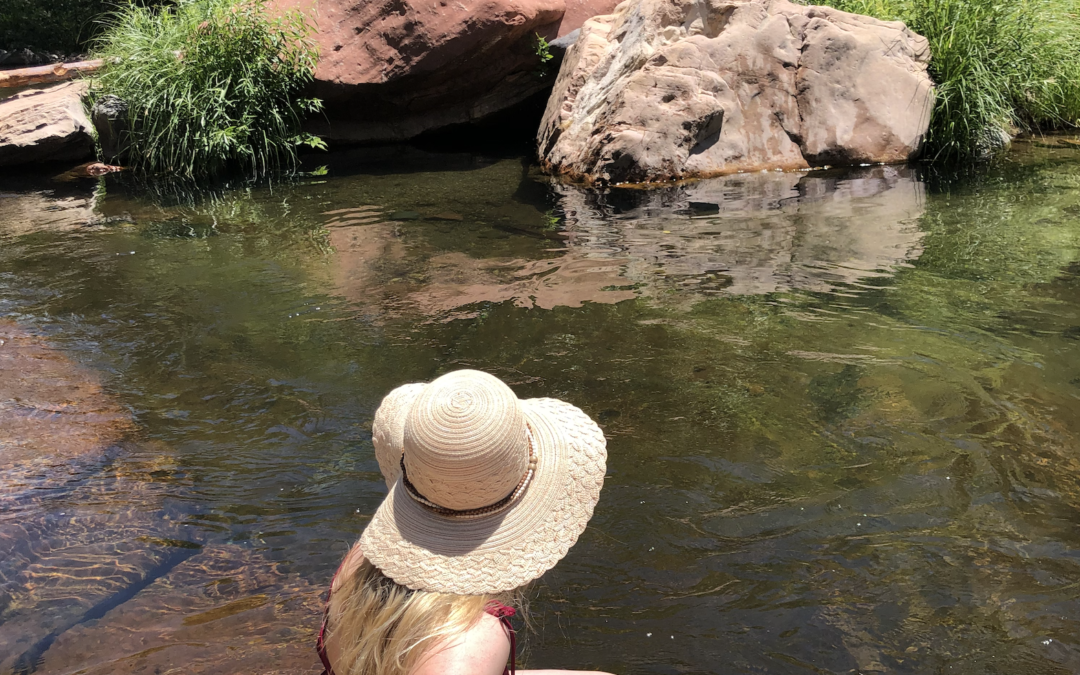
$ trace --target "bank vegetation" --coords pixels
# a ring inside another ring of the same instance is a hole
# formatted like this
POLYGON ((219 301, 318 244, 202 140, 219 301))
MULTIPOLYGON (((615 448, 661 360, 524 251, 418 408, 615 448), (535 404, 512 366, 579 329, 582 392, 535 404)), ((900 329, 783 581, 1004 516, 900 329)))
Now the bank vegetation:
POLYGON ((936 100, 924 154, 931 161, 963 161, 991 155, 1007 145, 1009 136, 1019 132, 1036 132, 1076 128, 1080 122, 1080 0, 817 0, 802 4, 825 4, 845 11, 905 22, 909 28, 927 38, 931 48, 930 74, 936 86, 936 100))
MULTIPOLYGON (((92 57, 104 59, 105 66, 91 82, 91 103, 122 102, 120 118, 113 120, 123 137, 122 163, 142 173, 198 179, 237 171, 258 177, 297 168, 297 150, 304 146, 322 147, 322 141, 301 131, 302 120, 320 111, 321 103, 303 94, 313 79, 317 58, 310 18, 296 12, 271 14, 262 0, 9 0, 0 14, 0 49, 27 46, 81 54, 89 47, 92 57)), ((848 11, 901 22, 930 41, 930 70, 936 98, 923 158, 935 162, 965 162, 994 155, 1017 133, 1071 129, 1080 126, 1080 0, 798 0, 806 4, 825 4, 848 11)))
POLYGON ((296 169, 299 146, 322 147, 322 140, 301 131, 302 119, 321 110, 320 101, 302 96, 314 73, 318 55, 310 37, 312 28, 306 16, 298 12, 271 15, 260 0, 190 0, 177 5, 154 8, 131 4, 105 18, 105 27, 92 52, 106 64, 91 86, 91 103, 106 103, 113 111, 124 164, 143 173, 201 179, 236 170, 257 177, 296 169))

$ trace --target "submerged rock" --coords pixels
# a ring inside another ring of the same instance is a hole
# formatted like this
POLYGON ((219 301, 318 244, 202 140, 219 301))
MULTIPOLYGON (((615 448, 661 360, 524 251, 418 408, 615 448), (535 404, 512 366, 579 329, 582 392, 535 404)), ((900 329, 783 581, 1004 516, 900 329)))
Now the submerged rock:
POLYGON ((204 542, 202 532, 172 503, 193 487, 185 468, 166 444, 128 441, 135 424, 119 400, 105 391, 95 371, 82 367, 50 341, 14 323, 0 320, 0 646, 0 673, 51 673, 79 671, 98 675, 121 672, 164 672, 183 662, 185 673, 310 673, 312 641, 320 623, 320 591, 294 571, 248 547, 204 542))
POLYGON ((104 390, 94 373, 76 364, 46 341, 13 323, 0 321, 0 487, 11 477, 4 471, 14 466, 25 468, 36 462, 56 462, 101 452, 118 442, 131 427, 130 415, 104 390))
MULTIPOLYGON (((570 33, 591 16, 612 10, 616 0, 439 0, 431 3, 414 0, 379 0, 371 2, 352 0, 321 0, 315 17, 320 55, 313 92, 325 101, 328 115, 312 130, 332 139, 358 141, 404 140, 444 126, 477 121, 506 109, 551 86, 554 78, 541 72, 536 35, 552 38, 570 33)), ((314 0, 272 0, 274 7, 311 12, 314 0)))
POLYGON ((87 178, 96 178, 111 173, 123 171, 123 167, 119 166, 105 164, 101 162, 87 162, 59 174, 53 178, 54 181, 63 182, 69 182, 87 178))
POLYGON ((768 169, 798 169, 812 166, 906 161, 918 153, 928 126, 933 99, 932 84, 926 70, 930 55, 927 41, 898 22, 886 22, 829 8, 794 5, 786 0, 642 0, 620 4, 613 14, 590 19, 565 58, 537 138, 542 164, 551 172, 584 181, 640 183, 768 169))
POLYGON ((94 147, 91 124, 82 103, 88 85, 83 81, 65 83, 42 89, 27 90, 0 102, 0 167, 42 162, 83 160, 93 155, 94 147))

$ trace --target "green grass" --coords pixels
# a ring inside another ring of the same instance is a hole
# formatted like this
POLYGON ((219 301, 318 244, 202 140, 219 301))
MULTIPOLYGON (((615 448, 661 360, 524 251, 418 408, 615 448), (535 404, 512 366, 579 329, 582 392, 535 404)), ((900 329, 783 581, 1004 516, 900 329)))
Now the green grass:
POLYGON ((128 104, 130 134, 123 162, 138 172, 192 179, 212 178, 236 170, 257 177, 296 169, 298 145, 322 146, 321 141, 300 131, 302 118, 321 109, 320 101, 299 97, 304 87, 312 80, 317 54, 309 39, 311 27, 300 13, 270 16, 258 0, 188 0, 173 8, 149 9, 131 3, 110 17, 93 53, 107 62, 91 89, 92 99, 114 94, 128 104))
POLYGON ((936 100, 924 155, 929 159, 961 161, 990 155, 1003 146, 1004 137, 1012 132, 1073 128, 1080 122, 1080 0, 824 0, 812 4, 824 4, 848 11, 888 20, 900 20, 929 40, 932 55, 929 72, 936 85, 936 100))

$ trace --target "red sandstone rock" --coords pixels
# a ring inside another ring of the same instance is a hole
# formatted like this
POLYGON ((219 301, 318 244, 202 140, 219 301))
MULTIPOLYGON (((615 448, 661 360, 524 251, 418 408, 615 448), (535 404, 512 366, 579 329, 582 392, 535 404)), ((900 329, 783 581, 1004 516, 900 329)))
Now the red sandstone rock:
POLYGON ((474 121, 509 107, 551 86, 555 75, 537 76, 536 33, 549 39, 574 31, 590 16, 611 11, 616 0, 270 0, 276 10, 298 9, 315 17, 320 58, 314 93, 326 101, 329 121, 315 130, 331 138, 360 141, 403 140, 440 127, 474 121))

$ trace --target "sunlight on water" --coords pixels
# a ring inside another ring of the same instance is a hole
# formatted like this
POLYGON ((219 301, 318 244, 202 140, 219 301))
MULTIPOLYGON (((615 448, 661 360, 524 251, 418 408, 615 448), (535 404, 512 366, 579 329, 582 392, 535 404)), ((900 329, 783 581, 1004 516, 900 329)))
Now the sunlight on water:
POLYGON ((1080 152, 1020 145, 1008 161, 975 177, 928 176, 908 167, 736 176, 654 190, 588 190, 547 182, 525 160, 380 149, 333 156, 330 175, 289 185, 152 197, 111 177, 99 185, 13 179, 0 202, 0 673, 235 672, 313 672, 321 598, 330 575, 385 493, 369 440, 373 410, 392 387, 468 366, 505 378, 521 397, 556 396, 580 406, 602 425, 609 440, 609 476, 593 521, 567 559, 534 585, 528 665, 648 673, 1066 673, 1080 671, 1080 453, 1080 152))

